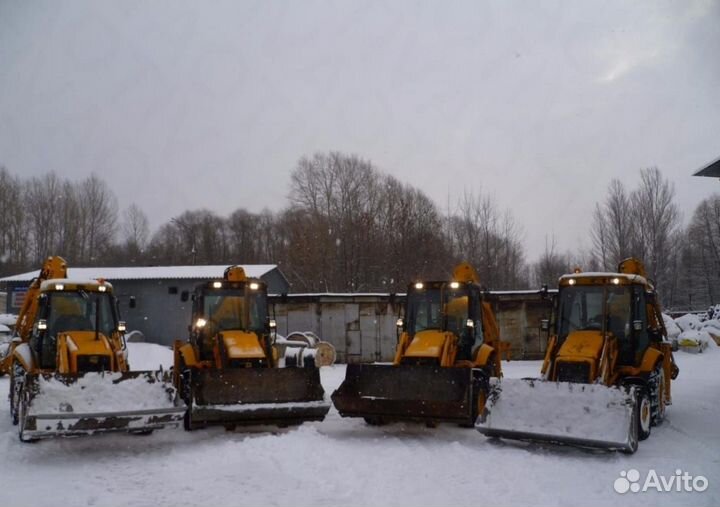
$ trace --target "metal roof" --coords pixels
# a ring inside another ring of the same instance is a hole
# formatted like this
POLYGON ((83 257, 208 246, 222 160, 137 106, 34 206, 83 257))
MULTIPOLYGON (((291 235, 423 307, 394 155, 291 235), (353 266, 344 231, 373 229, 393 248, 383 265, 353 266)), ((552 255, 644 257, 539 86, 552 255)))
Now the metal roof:
POLYGON ((712 162, 703 168, 699 170, 692 175, 697 176, 716 177, 720 178, 720 157, 718 159, 712 162))
MULTIPOLYGON (((103 278, 111 281, 116 280, 182 279, 205 279, 222 278, 224 272, 228 265, 192 265, 188 266, 161 266, 139 267, 92 267, 84 268, 68 267, 68 279, 92 279, 103 278)), ((265 265, 241 265, 248 277, 259 278, 278 267, 273 263, 265 265)), ((39 270, 28 272, 3 278, 0 278, 0 282, 28 282, 39 275, 39 270)))

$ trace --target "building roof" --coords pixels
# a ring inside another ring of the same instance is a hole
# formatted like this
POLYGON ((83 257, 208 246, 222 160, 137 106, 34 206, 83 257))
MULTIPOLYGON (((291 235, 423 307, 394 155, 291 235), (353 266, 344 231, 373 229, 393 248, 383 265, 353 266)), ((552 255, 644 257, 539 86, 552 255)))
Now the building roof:
POLYGON ((692 175, 699 176, 716 177, 720 178, 720 157, 718 159, 712 162, 692 175))
MULTIPOLYGON (((92 279, 103 278, 110 281, 119 280, 179 279, 205 279, 222 278, 224 272, 228 265, 192 265, 188 266, 161 266, 139 267, 90 267, 86 268, 68 267, 68 278, 85 279, 92 279)), ((259 278, 278 267, 273 264, 266 264, 262 265, 241 265, 248 277, 259 278)), ((39 275, 39 270, 28 272, 3 278, 0 278, 0 282, 29 282, 39 275)))

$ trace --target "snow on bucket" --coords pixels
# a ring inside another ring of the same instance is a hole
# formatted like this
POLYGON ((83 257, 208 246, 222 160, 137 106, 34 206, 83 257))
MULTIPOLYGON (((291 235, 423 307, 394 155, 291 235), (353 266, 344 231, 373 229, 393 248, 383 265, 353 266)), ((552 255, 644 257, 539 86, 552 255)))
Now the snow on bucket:
POLYGON ((526 440, 533 440, 618 450, 633 451, 637 444, 637 437, 634 423, 635 391, 595 384, 544 381, 537 379, 505 379, 492 385, 485 409, 476 422, 476 428, 485 435, 526 440))

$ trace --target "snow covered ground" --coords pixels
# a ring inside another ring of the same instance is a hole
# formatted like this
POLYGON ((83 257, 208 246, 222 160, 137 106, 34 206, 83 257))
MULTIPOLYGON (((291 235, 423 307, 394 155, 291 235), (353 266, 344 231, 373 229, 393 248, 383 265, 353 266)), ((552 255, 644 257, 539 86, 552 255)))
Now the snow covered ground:
MULTIPOLYGON (((148 436, 106 435, 23 444, 18 441, 16 427, 11 425, 6 398, 8 378, 0 378, 0 504, 17 506, 94 505, 180 506, 191 505, 344 505, 540 505, 718 505, 720 499, 720 350, 713 345, 702 354, 675 353, 681 372, 674 386, 674 405, 668 409, 667 421, 631 455, 487 439, 476 431, 445 424, 433 429, 409 423, 369 428, 362 420, 341 418, 333 408, 325 421, 290 429, 260 428, 231 432, 216 428, 187 433, 181 430, 162 430, 148 436), (710 486, 703 492, 644 492, 619 494, 612 487, 622 470, 638 469, 642 481, 650 470, 670 478, 677 470, 707 477, 710 486)), ((167 368, 173 359, 170 350, 152 344, 134 343, 130 347, 130 363, 134 369, 154 369, 161 363, 167 368)), ((507 377, 536 376, 540 362, 510 362, 503 365, 507 377)), ((322 380, 328 394, 344 377, 344 366, 323 367, 322 380)))

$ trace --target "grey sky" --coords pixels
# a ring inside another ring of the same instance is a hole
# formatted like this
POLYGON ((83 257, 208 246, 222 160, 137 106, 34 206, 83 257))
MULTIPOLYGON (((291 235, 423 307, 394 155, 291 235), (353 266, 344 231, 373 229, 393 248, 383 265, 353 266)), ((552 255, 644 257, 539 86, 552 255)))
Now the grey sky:
POLYGON ((147 212, 154 227, 185 210, 205 207, 225 215, 238 207, 279 209, 286 204, 290 173, 298 157, 322 150, 352 152, 372 160, 379 168, 426 191, 443 209, 466 188, 493 194, 500 206, 510 208, 523 228, 530 259, 542 252, 546 235, 555 235, 562 250, 587 245, 592 208, 614 176, 636 184, 640 167, 658 166, 674 183, 686 219, 698 200, 720 190, 717 180, 690 177, 691 172, 720 155, 720 1, 618 2, 349 2, 8 1, 0 0, 0 162, 13 173, 31 177, 51 170, 77 180, 95 172, 113 186, 123 208, 135 201, 147 212))

